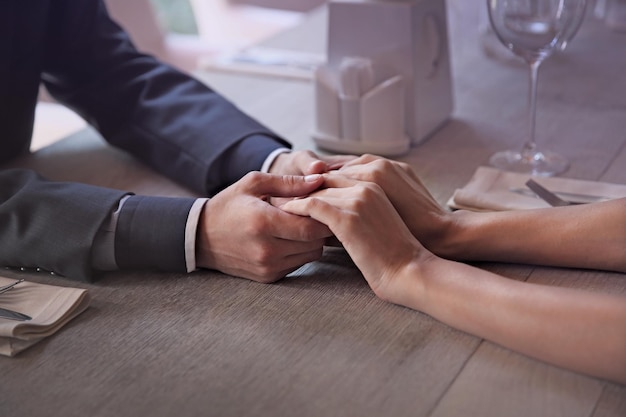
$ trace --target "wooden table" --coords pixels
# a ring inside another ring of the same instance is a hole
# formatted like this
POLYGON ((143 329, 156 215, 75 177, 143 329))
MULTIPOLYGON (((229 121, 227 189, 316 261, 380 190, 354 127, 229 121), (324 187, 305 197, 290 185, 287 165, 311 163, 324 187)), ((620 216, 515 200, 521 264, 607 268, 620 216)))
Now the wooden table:
MULTIPOLYGON (((264 285, 208 271, 191 274, 113 273, 93 284, 79 284, 56 277, 26 273, 27 280, 88 288, 93 298, 92 307, 57 334, 13 358, 0 358, 0 416, 371 416, 626 416, 626 387, 573 373, 526 357, 444 325, 423 314, 377 300, 343 250, 328 250, 321 261, 308 265, 274 285, 264 285)), ((569 157, 573 166, 564 176, 621 183, 626 183, 626 33, 611 32, 590 18, 566 52, 547 61, 540 71, 538 138, 569 157)), ((525 134, 526 70, 523 65, 507 65, 483 57, 477 38, 477 1, 451 0, 449 6, 456 108, 451 122, 401 160, 411 163, 442 204, 494 151, 518 145, 525 134)), ((157 195, 192 195, 124 154, 105 145, 93 131, 87 130, 44 149, 20 163, 56 179, 70 179, 157 195)), ((201 77, 247 111, 294 142, 296 149, 314 148, 309 135, 312 129, 312 85, 308 83, 213 73, 201 77)), ((477 265, 514 279, 626 295, 625 274, 519 265, 483 263, 477 265)), ((325 10, 319 10, 298 30, 271 41, 269 45, 324 51, 325 10)))

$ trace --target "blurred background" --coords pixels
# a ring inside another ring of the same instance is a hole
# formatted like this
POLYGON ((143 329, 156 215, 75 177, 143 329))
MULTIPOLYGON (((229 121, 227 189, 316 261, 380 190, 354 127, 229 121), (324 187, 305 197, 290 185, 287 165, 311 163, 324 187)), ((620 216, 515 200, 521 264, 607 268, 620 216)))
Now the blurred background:
MULTIPOLYGON (((260 42, 299 23, 306 13, 323 4, 328 0, 104 0, 112 17, 125 28, 138 48, 190 74, 197 70, 200 59, 235 50, 240 50, 260 42)), ((42 87, 36 114, 31 150, 35 151, 86 127, 86 122, 72 111, 56 103, 42 87)))
POLYGON ((170 32, 182 34, 197 35, 198 31, 190 0, 150 0, 156 11, 158 20, 164 29, 170 32))
POLYGON ((129 33, 138 48, 182 69, 191 72, 197 69, 198 58, 213 54, 240 49, 260 42, 299 23, 306 13, 328 1, 326 0, 104 0, 110 13, 129 33))

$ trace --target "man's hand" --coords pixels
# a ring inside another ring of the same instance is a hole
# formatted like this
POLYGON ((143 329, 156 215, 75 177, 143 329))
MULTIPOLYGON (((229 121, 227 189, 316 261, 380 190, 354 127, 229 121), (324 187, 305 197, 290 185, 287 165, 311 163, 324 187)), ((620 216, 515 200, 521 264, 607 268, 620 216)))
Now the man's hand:
POLYGON ((270 174, 289 175, 301 175, 322 174, 332 170, 338 170, 347 163, 356 159, 356 156, 348 155, 319 156, 311 151, 295 151, 281 154, 274 160, 269 170, 270 174))
POLYGON ((273 196, 294 198, 307 195, 320 187, 324 181, 323 176, 313 175, 307 177, 270 175, 254 172, 247 175, 236 183, 219 193, 206 204, 201 215, 197 235, 196 257, 198 266, 221 271, 225 273, 266 283, 276 281, 305 264, 321 258, 325 239, 333 234, 326 226, 312 219, 287 213, 269 204, 268 200, 273 196))

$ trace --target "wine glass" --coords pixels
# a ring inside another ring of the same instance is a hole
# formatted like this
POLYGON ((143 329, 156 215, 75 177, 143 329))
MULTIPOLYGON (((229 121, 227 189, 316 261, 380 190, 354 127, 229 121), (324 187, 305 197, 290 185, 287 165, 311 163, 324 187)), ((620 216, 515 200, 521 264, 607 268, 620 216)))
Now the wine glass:
POLYGON ((586 9, 586 0, 487 0, 489 18, 494 31, 501 42, 514 53, 524 59, 529 64, 530 80, 528 106, 528 138, 521 150, 509 150, 496 153, 490 159, 491 165, 504 170, 528 173, 534 175, 550 176, 564 172, 569 166, 568 159, 553 152, 539 150, 535 141, 537 83, 538 69, 542 62, 572 39, 579 26, 586 9))
POLYGON ((581 9, 580 11, 576 11, 572 14, 571 19, 572 20, 568 27, 563 34, 559 39, 557 43, 557 51, 565 51, 570 42, 578 31, 583 21, 586 14, 586 7, 587 1, 583 1, 579 6, 581 9))

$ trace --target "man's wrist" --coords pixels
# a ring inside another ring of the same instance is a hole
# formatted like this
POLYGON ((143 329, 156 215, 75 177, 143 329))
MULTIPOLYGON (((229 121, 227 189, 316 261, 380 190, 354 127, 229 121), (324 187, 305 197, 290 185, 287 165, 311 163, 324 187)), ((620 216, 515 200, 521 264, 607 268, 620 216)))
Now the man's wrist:
POLYGON ((193 272, 198 268, 197 263, 196 252, 198 243, 197 242, 198 229, 200 226, 199 220, 205 205, 208 200, 209 199, 203 198, 196 200, 190 209, 185 230, 185 259, 187 272, 193 272))
MULTIPOLYGON (((92 265, 94 269, 102 271, 110 271, 117 270, 118 266, 115 257, 115 236, 117 229, 118 220, 124 204, 131 196, 127 194, 120 202, 117 208, 105 222, 101 227, 94 241, 92 252, 92 265)), ((203 208, 208 199, 204 198, 198 198, 192 205, 187 218, 184 243, 186 268, 187 272, 191 272, 197 269, 195 252, 196 250, 196 236, 199 223, 199 218, 203 208)), ((141 242, 137 242, 136 245, 141 245, 141 242)))
POLYGON ((264 173, 270 173, 273 166, 277 159, 282 155, 286 153, 290 153, 292 149, 284 148, 278 148, 268 155, 263 164, 260 171, 264 173))

